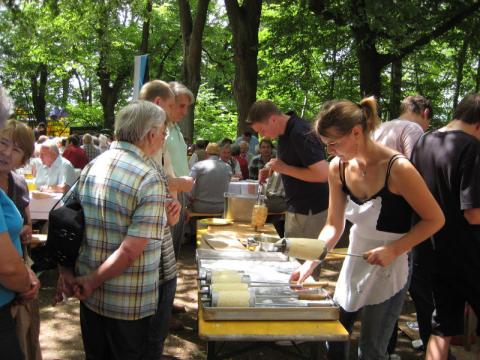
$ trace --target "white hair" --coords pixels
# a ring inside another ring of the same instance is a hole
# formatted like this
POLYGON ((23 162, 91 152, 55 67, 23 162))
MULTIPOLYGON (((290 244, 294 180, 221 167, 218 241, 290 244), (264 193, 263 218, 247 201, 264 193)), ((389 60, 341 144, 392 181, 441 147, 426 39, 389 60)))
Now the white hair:
POLYGON ((185 95, 190 99, 190 103, 193 104, 195 100, 193 93, 184 85, 181 83, 174 81, 173 81, 169 83, 169 85, 171 89, 177 98, 180 95, 185 95))
POLYGON ((120 110, 115 121, 115 135, 117 140, 124 141, 134 144, 142 140, 152 128, 160 127, 165 124, 166 114, 162 108, 148 101, 141 100, 137 100, 132 102, 120 110))
POLYGON ((57 143, 55 140, 56 139, 49 139, 44 142, 40 144, 40 149, 43 148, 48 148, 50 152, 55 153, 53 154, 59 155, 59 151, 57 143))

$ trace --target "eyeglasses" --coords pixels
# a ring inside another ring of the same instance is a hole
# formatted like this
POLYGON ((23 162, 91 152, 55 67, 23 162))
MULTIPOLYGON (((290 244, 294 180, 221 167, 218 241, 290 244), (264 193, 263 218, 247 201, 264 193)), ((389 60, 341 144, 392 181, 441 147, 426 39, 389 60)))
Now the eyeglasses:
POLYGON ((349 132, 339 137, 329 140, 329 138, 322 136, 320 136, 321 141, 322 141, 327 148, 335 148, 343 142, 345 138, 349 136, 351 133, 351 131, 349 131, 349 132))

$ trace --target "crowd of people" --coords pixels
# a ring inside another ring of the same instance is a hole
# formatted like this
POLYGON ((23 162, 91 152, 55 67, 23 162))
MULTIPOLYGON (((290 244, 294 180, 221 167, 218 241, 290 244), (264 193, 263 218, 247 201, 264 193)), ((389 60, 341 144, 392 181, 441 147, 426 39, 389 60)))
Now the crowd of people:
MULTIPOLYGON (((41 283, 22 258, 32 236, 28 188, 24 178, 16 173, 15 169, 31 167, 37 189, 44 191, 76 193, 82 205, 85 219, 85 236, 74 268, 60 267, 56 302, 72 295, 80 300, 80 322, 86 359, 161 359, 165 340, 171 327, 181 326, 172 314, 185 309, 175 303, 178 259, 189 213, 221 213, 224 209, 224 195, 231 180, 256 180, 267 185, 267 202, 275 212, 286 212, 281 236, 323 239, 329 251, 333 249, 344 231, 346 220, 353 224, 349 232, 349 253, 364 257, 346 257, 337 282, 334 299, 340 308, 340 321, 350 334, 357 316, 362 315, 358 356, 362 359, 386 359, 395 349, 396 324, 408 290, 415 302, 420 333, 428 359, 448 359, 450 337, 462 333, 464 308, 467 302, 476 314, 480 313, 480 287, 475 275, 479 273, 480 166, 480 94, 467 95, 457 106, 451 122, 437 130, 428 131, 433 112, 430 102, 422 96, 409 96, 402 101, 400 118, 380 124, 377 101, 373 98, 366 98, 357 103, 348 100, 328 101, 320 109, 313 125, 293 112, 282 112, 271 100, 259 100, 252 105, 247 119, 251 129, 262 136, 260 140, 249 130, 236 139, 198 140, 190 154, 178 123, 185 117, 194 101, 193 93, 181 83, 152 80, 142 87, 139 97, 119 111, 115 121, 114 142, 105 137, 70 135, 66 140, 48 138, 44 123, 34 130, 15 120, 7 120, 12 103, 0 87, 0 301, 0 352, 8 359, 41 359, 37 326, 29 340, 16 330, 18 306, 27 306, 38 314, 37 296, 41 283)), ((291 274, 291 281, 303 282, 322 262, 307 261, 291 274)), ((346 344, 328 342, 328 359, 345 358, 346 344)))

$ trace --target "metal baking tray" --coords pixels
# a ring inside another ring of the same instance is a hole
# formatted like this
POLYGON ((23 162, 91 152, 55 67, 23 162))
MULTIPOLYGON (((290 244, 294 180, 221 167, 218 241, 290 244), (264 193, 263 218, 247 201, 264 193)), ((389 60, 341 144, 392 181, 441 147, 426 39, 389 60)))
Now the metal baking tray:
MULTIPOLYGON (((224 251, 220 252, 206 249, 197 249, 197 262, 199 274, 204 274, 207 270, 222 269, 230 269, 242 272, 250 276, 251 282, 270 282, 288 284, 290 273, 300 265, 297 261, 291 260, 285 255, 277 253, 238 251, 224 251)), ((306 320, 339 320, 339 310, 330 297, 325 301, 298 300, 279 306, 256 303, 255 307, 211 307, 200 301, 203 310, 203 315, 205 320, 306 320)))

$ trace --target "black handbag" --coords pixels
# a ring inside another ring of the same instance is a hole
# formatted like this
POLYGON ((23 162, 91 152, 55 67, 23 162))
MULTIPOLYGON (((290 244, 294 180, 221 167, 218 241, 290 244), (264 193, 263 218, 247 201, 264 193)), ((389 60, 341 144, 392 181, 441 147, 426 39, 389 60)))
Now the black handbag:
POLYGON ((37 260, 31 268, 37 271, 47 270, 54 268, 58 264, 67 267, 73 267, 78 256, 78 253, 83 239, 85 226, 83 209, 80 202, 76 189, 77 182, 72 187, 55 205, 49 214, 47 240, 45 246, 41 251, 41 256, 36 256, 37 260), (63 205, 57 208, 55 207, 63 200, 63 205))

